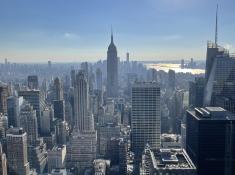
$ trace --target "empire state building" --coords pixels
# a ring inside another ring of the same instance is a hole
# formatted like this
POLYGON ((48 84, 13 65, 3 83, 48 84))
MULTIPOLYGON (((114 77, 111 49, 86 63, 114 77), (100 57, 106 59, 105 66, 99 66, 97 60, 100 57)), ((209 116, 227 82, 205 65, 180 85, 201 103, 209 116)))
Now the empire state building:
POLYGON ((110 97, 117 97, 118 95, 118 64, 117 49, 113 41, 113 35, 111 32, 111 42, 108 48, 107 55, 107 96, 110 97))

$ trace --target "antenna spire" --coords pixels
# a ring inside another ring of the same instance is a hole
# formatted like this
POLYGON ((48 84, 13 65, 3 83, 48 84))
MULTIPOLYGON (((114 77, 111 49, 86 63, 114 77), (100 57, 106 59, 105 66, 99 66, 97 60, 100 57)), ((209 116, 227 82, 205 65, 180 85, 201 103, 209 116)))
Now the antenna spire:
POLYGON ((112 24, 111 27, 111 43, 113 43, 113 33, 112 24))
POLYGON ((216 20, 215 33, 215 44, 217 48, 218 40, 218 5, 217 3, 216 14, 216 20))

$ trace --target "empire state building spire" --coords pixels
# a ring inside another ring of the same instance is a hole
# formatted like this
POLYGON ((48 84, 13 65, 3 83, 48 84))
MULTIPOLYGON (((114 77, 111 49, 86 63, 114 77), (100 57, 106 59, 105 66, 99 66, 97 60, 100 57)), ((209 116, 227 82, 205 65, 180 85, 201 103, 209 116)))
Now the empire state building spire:
POLYGON ((111 28, 111 43, 113 43, 113 34, 112 25, 111 28))
POLYGON ((112 26, 111 28, 111 42, 109 46, 108 45, 107 58, 107 96, 110 97, 117 97, 118 95, 118 64, 117 49, 113 41, 113 35, 112 26))

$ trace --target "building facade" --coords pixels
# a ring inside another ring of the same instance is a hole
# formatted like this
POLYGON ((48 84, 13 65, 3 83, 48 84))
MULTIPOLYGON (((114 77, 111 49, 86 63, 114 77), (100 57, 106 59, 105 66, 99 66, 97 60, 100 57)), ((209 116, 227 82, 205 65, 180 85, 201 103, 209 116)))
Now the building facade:
POLYGON ((186 148, 187 152, 196 166, 197 167, 198 175, 203 175, 207 174, 220 175, 222 174, 231 175, 235 173, 235 150, 234 152, 235 144, 235 131, 234 127, 235 123, 235 115, 227 111, 220 107, 207 107, 203 108, 195 108, 195 110, 187 111, 187 116, 186 123, 187 127, 186 132, 186 148))
POLYGON ((8 173, 11 175, 29 175, 30 169, 28 160, 27 143, 27 133, 22 130, 24 129, 18 128, 10 128, 7 133, 7 155, 8 169, 8 173))
POLYGON ((113 33, 111 36, 111 42, 108 48, 107 55, 107 96, 110 97, 117 97, 118 95, 118 64, 117 49, 113 41, 113 33))

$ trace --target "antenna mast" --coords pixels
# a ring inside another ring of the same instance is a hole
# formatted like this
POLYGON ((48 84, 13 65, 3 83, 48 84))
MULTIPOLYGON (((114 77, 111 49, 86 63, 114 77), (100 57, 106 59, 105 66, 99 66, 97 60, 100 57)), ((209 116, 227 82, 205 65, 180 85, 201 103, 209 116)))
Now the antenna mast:
POLYGON ((216 20, 215 33, 215 44, 217 48, 218 40, 218 5, 217 3, 216 14, 216 20))

